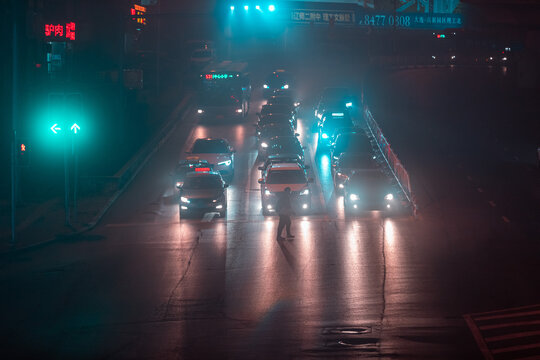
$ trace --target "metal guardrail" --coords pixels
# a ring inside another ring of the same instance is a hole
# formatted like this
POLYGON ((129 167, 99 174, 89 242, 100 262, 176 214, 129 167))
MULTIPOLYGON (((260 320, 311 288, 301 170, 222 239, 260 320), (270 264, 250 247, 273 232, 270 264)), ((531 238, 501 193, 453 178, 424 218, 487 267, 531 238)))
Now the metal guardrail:
POLYGON ((418 208, 415 199, 412 189, 409 175, 405 168, 393 150, 374 118, 371 112, 367 106, 364 106, 363 116, 368 128, 385 160, 403 192, 413 209, 413 214, 416 218, 418 208))

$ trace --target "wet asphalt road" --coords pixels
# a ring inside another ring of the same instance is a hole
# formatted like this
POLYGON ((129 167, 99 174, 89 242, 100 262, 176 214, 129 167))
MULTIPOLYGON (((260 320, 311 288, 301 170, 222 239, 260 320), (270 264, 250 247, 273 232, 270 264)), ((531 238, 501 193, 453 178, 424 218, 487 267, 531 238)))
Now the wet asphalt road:
MULTIPOLYGON (((290 64, 297 75, 304 108, 298 126, 312 178, 314 214, 293 219, 294 240, 275 241, 277 218, 261 216, 254 129, 255 113, 263 103, 260 94, 261 77, 274 66, 266 63, 253 78, 256 89, 248 121, 226 124, 202 123, 192 111, 136 178, 94 231, 74 239, 59 242, 2 260, 0 281, 4 295, 0 301, 3 322, 3 351, 12 356, 68 358, 331 358, 344 357, 462 359, 483 358, 463 315, 539 303, 538 247, 531 232, 535 224, 523 227, 511 216, 488 204, 491 199, 458 170, 464 148, 445 143, 445 161, 440 161, 442 154, 425 150, 441 143, 437 138, 419 140, 418 134, 432 114, 415 111, 422 121, 409 121, 408 132, 393 122, 390 110, 402 103, 392 98, 385 114, 382 100, 373 101, 383 127, 414 178, 421 210, 418 220, 406 214, 388 219, 375 211, 355 218, 343 215, 342 199, 333 195, 328 155, 316 149, 316 136, 309 133, 312 100, 321 88, 347 82, 359 90, 361 72, 347 78, 354 63, 335 70, 316 62, 290 64), (209 215, 195 219, 178 219, 178 198, 169 173, 196 137, 226 137, 236 149, 236 175, 228 190, 229 210, 225 220, 209 215)), ((406 88, 419 74, 407 71, 380 79, 395 88, 406 88)), ((426 99, 405 101, 410 112, 440 100, 430 88, 437 84, 426 81, 426 99)), ((415 70, 428 77, 446 72, 442 69, 415 70)), ((433 121, 434 132, 448 129, 445 121, 433 121)), ((490 174, 477 169, 490 186, 490 174)), ((519 178, 509 185, 520 188, 519 178)))

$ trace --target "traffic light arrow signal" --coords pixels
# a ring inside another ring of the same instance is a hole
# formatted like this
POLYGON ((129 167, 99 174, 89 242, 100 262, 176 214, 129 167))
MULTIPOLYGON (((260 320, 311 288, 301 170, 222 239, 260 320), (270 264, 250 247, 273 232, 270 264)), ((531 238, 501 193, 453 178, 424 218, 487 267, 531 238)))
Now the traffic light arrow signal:
POLYGON ((80 130, 80 127, 75 123, 71 126, 71 130, 75 133, 73 134, 77 134, 78 130, 80 130))
POLYGON ((61 131, 61 128, 57 126, 59 125, 56 123, 50 128, 53 133, 56 134, 59 132, 57 131, 61 131))

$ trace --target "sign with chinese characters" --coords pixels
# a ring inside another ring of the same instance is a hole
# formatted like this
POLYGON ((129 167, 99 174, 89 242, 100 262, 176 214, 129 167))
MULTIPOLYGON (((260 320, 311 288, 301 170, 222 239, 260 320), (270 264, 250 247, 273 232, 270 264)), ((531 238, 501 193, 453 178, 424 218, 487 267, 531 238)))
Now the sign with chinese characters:
POLYGON ((464 25, 463 8, 460 0, 363 0, 358 2, 358 25, 370 27, 383 27, 419 29, 434 29, 459 28, 464 25))
POLYGON ((328 24, 332 22, 337 25, 355 25, 355 15, 354 11, 342 10, 335 10, 313 9, 292 9, 290 15, 290 20, 294 22, 308 23, 321 24, 328 24))
POLYGON ((45 24, 44 28, 44 32, 45 38, 54 41, 70 40, 73 41, 76 39, 76 26, 75 22, 69 22, 64 24, 45 24))
POLYGON ((138 16, 131 19, 139 25, 147 25, 146 18, 141 16, 146 15, 146 7, 135 4, 131 7, 130 11, 132 16, 138 16))
POLYGON ((458 28, 463 26, 463 17, 459 14, 416 13, 398 14, 377 14, 367 13, 359 16, 358 24, 361 26, 382 27, 393 27, 417 29, 433 29, 458 28))

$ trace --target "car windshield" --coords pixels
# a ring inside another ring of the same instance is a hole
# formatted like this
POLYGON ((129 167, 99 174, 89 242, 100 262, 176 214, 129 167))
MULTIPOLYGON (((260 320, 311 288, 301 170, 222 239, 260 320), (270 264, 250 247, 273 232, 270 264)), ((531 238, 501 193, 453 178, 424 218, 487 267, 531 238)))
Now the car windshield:
POLYGON ((274 143, 270 148, 269 153, 271 154, 286 153, 298 153, 302 150, 301 149, 300 145, 296 142, 292 141, 288 141, 284 142, 274 143))
POLYGON ((347 118, 328 118, 323 124, 323 128, 326 129, 333 129, 342 128, 353 127, 353 124, 351 120, 347 118))
POLYGON ((217 139, 215 140, 197 140, 193 146, 192 153, 228 153, 229 151, 227 144, 222 140, 217 139))
POLYGON ((337 138, 335 147, 333 151, 337 154, 347 151, 369 152, 372 150, 369 141, 365 135, 359 134, 347 134, 345 135, 341 135, 337 138))
POLYGON ((291 97, 279 96, 278 97, 274 97, 268 100, 267 104, 272 105, 286 105, 290 107, 294 106, 294 102, 291 97))
POLYGON ((192 57, 197 58, 202 58, 211 57, 211 51, 205 50, 201 51, 195 51, 192 56, 192 57))
POLYGON ((266 182, 268 184, 299 184, 306 183, 307 181, 303 170, 274 170, 270 171, 267 177, 266 182))
POLYGON ((266 137, 270 138, 271 137, 278 136, 291 135, 291 128, 286 126, 278 125, 280 126, 275 126, 269 125, 271 126, 264 126, 261 132, 261 137, 266 137))
POLYGON ((265 115, 268 114, 274 113, 279 114, 289 114, 292 110, 290 106, 285 104, 274 104, 270 105, 265 105, 262 107, 261 114, 265 115))
POLYGON ((371 155, 345 155, 347 156, 342 155, 339 160, 339 168, 370 168, 372 169, 377 167, 376 163, 371 155))
POLYGON ((217 176, 192 176, 187 178, 183 185, 183 189, 197 190, 206 189, 222 189, 222 183, 221 179, 217 176))

